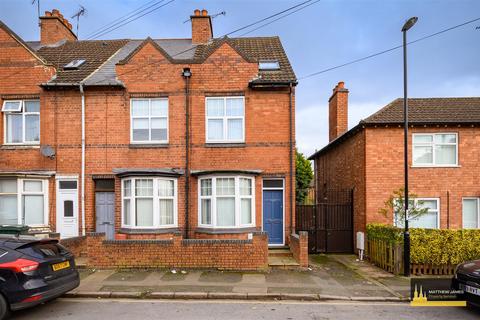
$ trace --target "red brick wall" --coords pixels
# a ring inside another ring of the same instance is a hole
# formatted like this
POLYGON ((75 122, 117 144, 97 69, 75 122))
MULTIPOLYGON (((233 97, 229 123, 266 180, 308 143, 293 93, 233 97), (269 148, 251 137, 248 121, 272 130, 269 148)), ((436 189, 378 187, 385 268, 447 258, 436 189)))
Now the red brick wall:
POLYGON ((365 135, 364 131, 360 131, 342 143, 337 145, 325 153, 315 159, 315 174, 317 193, 317 199, 323 198, 323 189, 344 190, 353 188, 354 192, 354 232, 365 230, 366 213, 365 208, 365 135))
POLYGON ((157 268, 170 267, 193 268, 214 268, 230 270, 256 270, 268 268, 268 257, 267 238, 264 233, 253 234, 253 240, 183 240, 180 234, 175 235, 167 240, 126 240, 104 241, 104 234, 93 234, 87 236, 88 266, 98 268, 157 268))
POLYGON ((290 249, 294 258, 300 265, 300 267, 308 267, 308 232, 304 231, 301 231, 297 234, 290 234, 290 249))
MULTIPOLYGON (((445 127, 432 126, 428 127, 415 127, 410 129, 409 142, 409 191, 420 197, 440 199, 440 228, 462 229, 462 197, 480 197, 480 186, 478 182, 478 174, 480 170, 480 163, 477 156, 480 152, 479 137, 479 129, 474 127, 464 127, 451 126, 445 127), (449 132, 458 133, 458 155, 459 167, 449 168, 412 168, 412 133, 435 133, 437 132, 447 133, 449 132)), ((374 128, 366 130, 366 139, 367 143, 366 152, 367 157, 366 176, 366 208, 367 216, 366 223, 378 222, 387 223, 393 223, 393 216, 385 217, 377 212, 384 207, 384 203, 393 191, 403 187, 404 182, 403 165, 403 128, 391 128, 374 128)))
MULTIPOLYGON (((223 45, 201 65, 171 64, 153 45, 147 44, 126 64, 116 66, 120 80, 125 83, 127 89, 104 88, 96 89, 87 87, 85 91, 86 113, 86 156, 85 207, 87 232, 95 231, 95 191, 92 176, 96 174, 112 174, 113 168, 185 168, 185 82, 180 73, 184 67, 191 67, 191 170, 218 169, 260 169, 263 173, 255 179, 256 195, 256 226, 259 231, 262 227, 262 177, 285 177, 285 235, 290 233, 289 128, 289 90, 256 91, 248 88, 248 82, 258 74, 257 63, 248 63, 227 44, 223 45), (205 143, 205 97, 213 95, 245 95, 246 144, 236 147, 211 147, 205 143), (154 146, 136 148, 130 144, 130 97, 139 95, 169 97, 169 144, 163 147, 154 146)), ((59 175, 81 175, 81 98, 78 88, 42 90, 37 84, 49 81, 54 69, 35 65, 13 81, 0 77, 0 94, 38 94, 41 100, 41 143, 55 147, 56 155, 54 161, 42 156, 38 148, 15 148, 11 150, 0 149, 0 170, 53 170, 59 175)), ((190 237, 207 237, 194 233, 197 223, 197 179, 192 176, 190 199, 190 237)), ((185 229, 185 177, 178 177, 178 219, 180 231, 185 229)), ((31 55, 22 48, 1 45, 0 56, 23 56, 33 61, 31 55)), ((52 177, 49 192, 51 228, 55 230, 55 182, 52 177)), ((116 196, 116 231, 121 227, 121 215, 120 180, 116 179, 116 196)), ((128 235, 129 238, 163 238, 164 235, 128 235)), ((80 182, 79 178, 79 228, 81 233, 80 182)), ((14 43, 0 30, 4 42, 14 43)), ((0 135, 3 140, 3 121, 0 121, 0 135)), ((0 63, 0 74, 5 74, 6 70, 0 63)), ((234 238, 246 238, 244 234, 230 236, 234 238)))
POLYGON ((87 255, 87 241, 85 236, 82 236, 78 237, 71 238, 65 239, 61 239, 60 244, 67 248, 76 258, 81 257, 83 257, 87 255))
POLYGON ((329 141, 333 140, 348 130, 348 90, 344 88, 344 82, 339 82, 337 86, 333 89, 333 93, 329 100, 329 141))
POLYGON ((197 15, 191 18, 192 30, 192 42, 196 44, 201 43, 199 44, 207 43, 211 39, 213 35, 213 31, 211 25, 211 17, 206 15, 204 16, 197 15))

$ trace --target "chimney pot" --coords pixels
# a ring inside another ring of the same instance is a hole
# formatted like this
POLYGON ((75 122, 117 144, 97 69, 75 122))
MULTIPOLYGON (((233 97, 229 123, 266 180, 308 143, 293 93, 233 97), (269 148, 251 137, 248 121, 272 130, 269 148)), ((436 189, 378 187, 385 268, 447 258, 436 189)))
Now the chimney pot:
POLYGON ((56 43, 62 40, 72 41, 76 41, 77 39, 76 35, 72 31, 72 26, 70 22, 60 13, 58 9, 54 9, 50 12, 46 10, 44 16, 40 17, 41 23, 41 28, 40 42, 45 45, 48 45, 56 43))
POLYGON ((337 84, 338 88, 344 88, 344 83, 345 82, 342 81, 338 82, 338 86, 337 84))
POLYGON ((196 9, 193 16, 190 17, 191 21, 192 29, 192 44, 204 44, 210 41, 213 37, 213 32, 212 27, 211 18, 208 14, 208 11, 204 9, 201 11, 198 9, 196 9))

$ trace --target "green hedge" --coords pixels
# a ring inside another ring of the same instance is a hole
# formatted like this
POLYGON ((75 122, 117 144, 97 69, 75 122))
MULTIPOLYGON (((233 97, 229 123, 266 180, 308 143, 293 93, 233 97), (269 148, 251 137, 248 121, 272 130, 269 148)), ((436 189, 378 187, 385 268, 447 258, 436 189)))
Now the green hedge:
MULTIPOLYGON (((411 262, 414 264, 430 264, 434 265, 455 264, 470 260, 480 259, 480 230, 458 230, 420 229, 415 228, 410 229, 411 241, 411 262)), ((392 244, 399 244, 403 243, 403 229, 387 225, 375 224, 369 224, 367 227, 367 239, 373 239, 382 240, 392 244)))

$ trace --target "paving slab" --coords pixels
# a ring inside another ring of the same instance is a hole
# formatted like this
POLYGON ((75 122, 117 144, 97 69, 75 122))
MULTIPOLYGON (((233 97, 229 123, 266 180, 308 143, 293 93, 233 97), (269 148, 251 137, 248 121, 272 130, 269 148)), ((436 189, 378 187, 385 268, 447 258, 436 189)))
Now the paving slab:
POLYGON ((206 271, 201 274, 201 275, 199 279, 200 282, 205 282, 226 283, 236 283, 242 281, 242 273, 238 272, 220 272, 210 271, 206 271))
POLYGON ((241 284, 265 284, 266 282, 266 278, 265 274, 243 274, 241 284))

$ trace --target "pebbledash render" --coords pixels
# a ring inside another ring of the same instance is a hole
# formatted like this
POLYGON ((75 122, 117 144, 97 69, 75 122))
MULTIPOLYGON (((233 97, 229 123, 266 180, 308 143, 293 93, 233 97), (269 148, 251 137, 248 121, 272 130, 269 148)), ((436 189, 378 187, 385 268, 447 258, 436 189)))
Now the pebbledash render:
POLYGON ((0 138, 0 224, 26 224, 35 233, 57 232, 62 239, 88 235, 102 236, 106 243, 121 240, 173 241, 177 239, 222 239, 247 244, 261 236, 263 264, 266 247, 289 245, 294 228, 294 201, 295 95, 296 77, 278 37, 214 38, 211 18, 206 10, 196 10, 191 17, 192 37, 187 39, 164 39, 78 40, 67 21, 57 9, 40 17, 41 41, 24 41, 0 21, 0 97, 1 105, 0 138))
MULTIPOLYGON (((428 213, 420 218, 410 222, 411 227, 455 229, 480 227, 480 187, 477 182, 480 168, 478 140, 480 136, 480 97, 467 97, 463 98, 413 98, 408 100, 409 108, 409 190, 416 195, 419 206, 428 207, 428 213)), ((349 130, 347 126, 348 112, 348 91, 341 81, 333 90, 329 103, 329 121, 330 143, 309 157, 315 162, 315 185, 319 199, 326 190, 353 189, 354 231, 365 231, 366 224, 371 223, 395 224, 402 227, 404 222, 397 220, 392 214, 385 216, 379 212, 393 192, 403 187, 404 180, 403 161, 403 99, 396 99, 349 130)))

